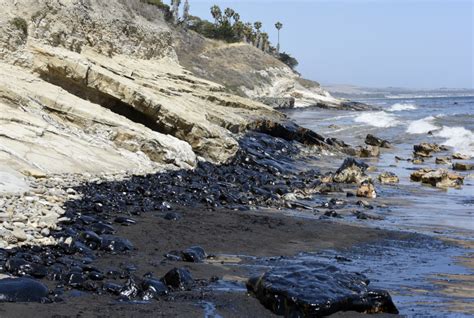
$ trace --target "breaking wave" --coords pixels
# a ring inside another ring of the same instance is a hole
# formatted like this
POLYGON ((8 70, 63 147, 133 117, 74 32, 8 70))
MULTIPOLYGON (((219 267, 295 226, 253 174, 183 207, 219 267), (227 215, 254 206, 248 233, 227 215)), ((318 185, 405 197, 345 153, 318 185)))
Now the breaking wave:
POLYGON ((451 127, 443 126, 441 130, 436 133, 435 136, 447 139, 443 144, 447 146, 453 147, 456 151, 469 156, 474 156, 474 133, 471 131, 463 127, 451 127))
POLYGON ((400 123, 397 117, 391 114, 382 111, 378 112, 374 112, 364 113, 358 116, 354 120, 354 122, 367 124, 371 126, 381 128, 392 127, 396 126, 400 123))
POLYGON ((393 105, 388 109, 388 111, 393 112, 408 110, 416 110, 417 108, 414 104, 402 103, 397 103, 393 105))
POLYGON ((427 133, 430 131, 441 129, 433 123, 437 117, 431 116, 418 120, 412 121, 408 126, 406 132, 412 134, 422 134, 427 133))

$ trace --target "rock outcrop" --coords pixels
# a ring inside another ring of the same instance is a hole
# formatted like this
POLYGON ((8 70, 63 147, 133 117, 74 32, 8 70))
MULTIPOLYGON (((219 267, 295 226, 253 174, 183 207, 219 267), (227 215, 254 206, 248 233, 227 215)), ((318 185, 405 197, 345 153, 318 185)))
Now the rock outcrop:
POLYGON ((74 0, 62 1, 36 0, 14 1, 1 0, 0 4, 7 14, 0 17, 0 173, 15 181, 9 188, 0 188, 6 191, 26 189, 21 172, 34 170, 44 174, 73 173, 113 173, 130 171, 142 173, 167 169, 193 168, 199 159, 217 163, 227 162, 238 150, 238 134, 254 126, 253 122, 262 121, 285 122, 284 116, 261 103, 227 93, 223 86, 194 76, 180 65, 172 44, 174 33, 165 22, 163 15, 156 7, 133 1, 84 1, 74 0))

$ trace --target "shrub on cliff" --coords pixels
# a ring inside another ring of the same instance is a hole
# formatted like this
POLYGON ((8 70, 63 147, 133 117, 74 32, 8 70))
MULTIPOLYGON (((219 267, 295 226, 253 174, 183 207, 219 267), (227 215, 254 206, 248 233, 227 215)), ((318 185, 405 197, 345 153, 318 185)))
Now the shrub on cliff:
POLYGON ((155 6, 163 12, 164 16, 167 21, 171 20, 173 16, 172 15, 171 9, 169 5, 163 3, 162 0, 140 0, 140 2, 155 6))
POLYGON ((293 57, 289 54, 285 52, 283 52, 279 54, 278 59, 288 66, 293 70, 297 67, 299 63, 296 58, 293 57))

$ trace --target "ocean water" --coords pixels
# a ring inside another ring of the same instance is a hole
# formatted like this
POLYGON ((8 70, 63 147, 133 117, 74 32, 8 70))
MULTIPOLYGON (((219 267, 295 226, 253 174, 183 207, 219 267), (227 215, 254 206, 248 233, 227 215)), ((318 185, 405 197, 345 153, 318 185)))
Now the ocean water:
POLYGON ((374 178, 383 171, 395 172, 400 178, 400 185, 377 185, 380 199, 390 201, 389 208, 379 212, 386 218, 382 225, 390 228, 414 231, 427 234, 436 234, 470 240, 474 240, 474 171, 458 172, 466 177, 463 189, 438 189, 410 181, 410 174, 415 170, 426 167, 450 169, 450 166, 434 164, 436 156, 448 156, 455 151, 473 157, 469 162, 474 164, 474 97, 447 98, 383 99, 360 100, 366 103, 378 106, 380 110, 363 112, 341 111, 318 109, 300 109, 288 112, 289 117, 301 125, 314 130, 327 137, 336 137, 354 146, 364 144, 365 137, 369 133, 390 141, 395 148, 388 150, 383 149, 380 158, 367 160, 370 165, 377 167, 377 172, 373 173, 374 178), (396 160, 395 156, 411 159, 414 145, 422 142, 438 143, 450 147, 450 151, 445 153, 435 153, 433 157, 418 165, 411 162, 396 160))
MULTIPOLYGON (((474 97, 435 98, 373 99, 359 101, 378 106, 380 110, 362 112, 315 109, 300 109, 288 111, 289 117, 300 125, 311 129, 327 137, 336 137, 353 146, 363 145, 366 135, 370 133, 391 142, 394 149, 382 149, 381 157, 364 160, 378 169, 370 174, 375 178, 383 171, 394 172, 400 179, 400 183, 395 185, 383 185, 376 183, 378 197, 373 203, 378 207, 371 211, 384 219, 379 221, 349 221, 382 228, 420 233, 434 238, 464 242, 462 247, 443 247, 415 242, 413 246, 388 246, 384 243, 375 247, 372 254, 368 253, 371 247, 364 246, 361 252, 353 251, 352 262, 338 265, 347 269, 365 272, 379 287, 389 289, 401 314, 410 317, 474 317, 474 292, 472 288, 474 279, 474 171, 457 172, 466 177, 462 188, 443 190, 410 181, 410 173, 424 167, 452 169, 449 165, 439 165, 435 163, 436 156, 450 156, 454 151, 471 156, 468 162, 474 164, 474 97), (422 142, 436 143, 448 146, 450 150, 444 153, 436 153, 422 164, 416 164, 403 160, 396 160, 396 156, 407 159, 413 157, 413 146, 422 142)), ((331 163, 334 170, 341 164, 342 160, 331 163)), ((323 256, 319 255, 306 256, 312 259, 323 256)))

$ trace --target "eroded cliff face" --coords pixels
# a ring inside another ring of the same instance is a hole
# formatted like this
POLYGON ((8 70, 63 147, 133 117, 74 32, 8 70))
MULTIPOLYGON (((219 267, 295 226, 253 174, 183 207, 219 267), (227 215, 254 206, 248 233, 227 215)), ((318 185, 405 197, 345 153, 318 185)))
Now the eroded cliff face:
POLYGON ((179 65, 176 53, 171 45, 173 34, 164 21, 160 11, 139 1, 35 0, 10 1, 0 0, 4 13, 0 18, 0 171, 8 171, 10 177, 29 171, 48 174, 69 173, 113 173, 126 171, 140 173, 170 169, 193 168, 198 159, 221 163, 231 159, 238 149, 237 135, 261 120, 282 121, 284 117, 270 108, 247 99, 226 93, 224 86, 197 77, 179 65))
POLYGON ((345 102, 333 97, 316 82, 303 79, 286 65, 271 55, 245 43, 237 43, 229 44, 219 41, 210 40, 192 31, 182 30, 173 30, 173 36, 177 54, 181 64, 199 76, 223 85, 230 91, 240 95, 254 99, 261 98, 294 98, 296 107, 318 106, 338 108, 344 106, 345 102))

